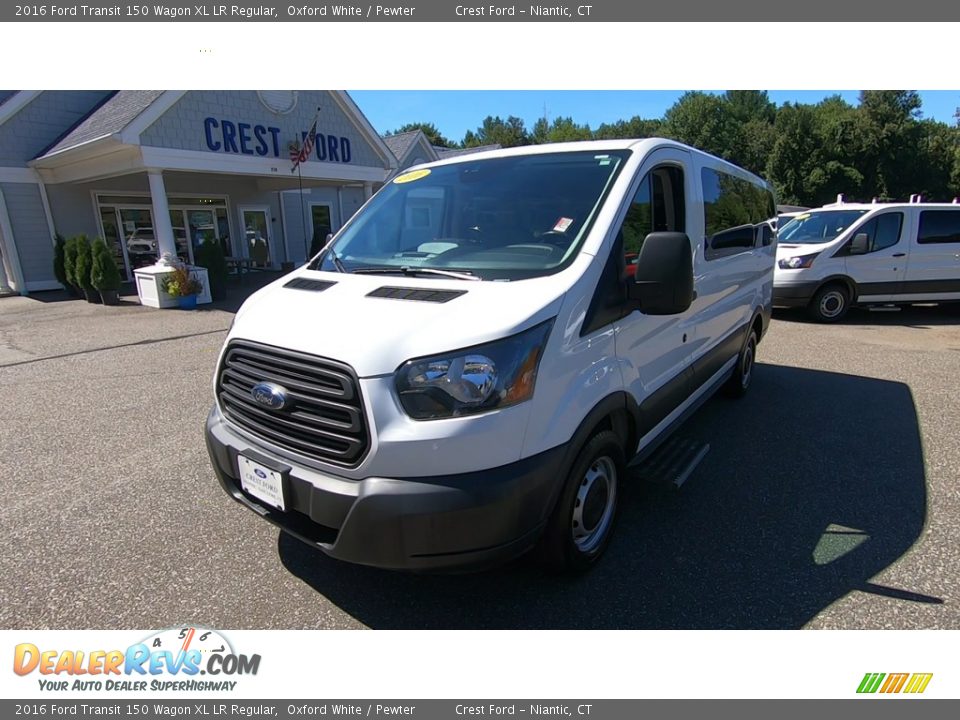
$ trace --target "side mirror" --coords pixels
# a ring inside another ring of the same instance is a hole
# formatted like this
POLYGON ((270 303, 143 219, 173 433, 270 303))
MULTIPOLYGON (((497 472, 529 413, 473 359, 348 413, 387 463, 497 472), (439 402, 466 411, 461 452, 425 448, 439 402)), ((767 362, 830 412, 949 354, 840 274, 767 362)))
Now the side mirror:
POLYGON ((848 250, 848 255, 860 255, 867 254, 869 245, 869 237, 867 233, 857 233, 850 243, 848 250))
POLYGON ((628 296, 639 303, 641 312, 651 315, 670 315, 684 313, 691 305, 694 295, 693 256, 689 238, 685 233, 671 232, 657 232, 647 235, 640 249, 633 282, 628 282, 628 296))
POLYGON ((334 236, 332 232, 331 232, 329 233, 328 233, 325 239, 325 244, 327 244, 332 240, 333 236, 334 236))

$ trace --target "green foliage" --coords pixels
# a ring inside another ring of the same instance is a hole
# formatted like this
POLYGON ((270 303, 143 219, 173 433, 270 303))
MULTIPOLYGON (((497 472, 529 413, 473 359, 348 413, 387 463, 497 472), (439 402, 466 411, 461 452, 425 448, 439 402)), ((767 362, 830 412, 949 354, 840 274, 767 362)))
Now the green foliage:
POLYGON ((492 144, 498 144, 505 148, 530 144, 530 137, 525 127, 524 121, 520 117, 510 116, 505 120, 499 117, 487 116, 475 133, 468 131, 461 144, 464 148, 492 144))
POLYGON ((815 104, 786 104, 778 108, 763 90, 730 90, 721 95, 699 92, 685 92, 660 120, 637 117, 602 124, 594 130, 570 117, 537 120, 529 131, 519 117, 488 116, 475 131, 467 131, 460 146, 469 147, 497 143, 505 147, 586 139, 669 137, 715 154, 767 178, 775 185, 782 203, 811 206, 832 202, 840 192, 851 200, 906 200, 912 193, 922 193, 927 200, 949 200, 960 194, 960 107, 954 125, 922 119, 920 97, 914 90, 862 91, 857 107, 835 95, 815 104))
POLYGON ((226 295, 226 288, 228 276, 228 269, 225 255, 219 241, 207 239, 195 250, 195 258, 197 265, 206 268, 210 285, 211 295, 214 300, 223 299, 226 295))
POLYGON ((753 121, 757 121, 770 124, 774 122, 776 114, 776 105, 770 101, 766 91, 750 90, 732 90, 724 93, 723 99, 727 106, 730 114, 738 123, 747 123, 753 121))
POLYGON ((72 286, 79 289, 80 286, 76 278, 76 270, 75 270, 77 255, 77 247, 78 237, 72 237, 64 243, 64 273, 66 281, 72 286))
POLYGON ((120 273, 113 255, 103 238, 97 238, 93 243, 91 250, 92 257, 91 278, 91 285, 99 291, 115 291, 119 289, 121 281, 120 273))
POLYGON ((77 286, 85 290, 91 291, 95 289, 91 283, 92 259, 92 253, 90 241, 84 233, 74 238, 76 251, 76 257, 74 263, 74 273, 73 271, 74 282, 77 286))
POLYGON ((451 147, 456 145, 442 135, 438 128, 432 123, 424 122, 418 122, 405 124, 393 131, 386 133, 389 135, 394 135, 419 130, 423 131, 428 141, 431 145, 443 147, 451 147))
POLYGON ((203 290, 203 286, 201 282, 191 274, 186 266, 181 264, 174 266, 173 271, 163 277, 161 284, 162 289, 170 296, 176 298, 200 294, 203 290))
POLYGON ((55 278, 62 286, 67 287, 68 283, 65 265, 65 246, 66 242, 63 236, 59 232, 55 236, 54 269, 55 278))
POLYGON ((667 136, 707 152, 723 157, 729 157, 736 132, 735 120, 724 100, 720 97, 702 92, 685 92, 677 102, 666 111, 663 129, 667 136))
POLYGON ((588 125, 580 125, 574 122, 571 117, 557 117, 551 125, 544 117, 537 121, 530 135, 530 141, 535 144, 567 142, 593 139, 593 134, 588 125))
POLYGON ((594 139, 624 139, 656 137, 664 134, 662 128, 663 122, 659 119, 643 119, 638 116, 634 116, 628 120, 619 120, 611 124, 605 123, 601 124, 593 134, 594 139))

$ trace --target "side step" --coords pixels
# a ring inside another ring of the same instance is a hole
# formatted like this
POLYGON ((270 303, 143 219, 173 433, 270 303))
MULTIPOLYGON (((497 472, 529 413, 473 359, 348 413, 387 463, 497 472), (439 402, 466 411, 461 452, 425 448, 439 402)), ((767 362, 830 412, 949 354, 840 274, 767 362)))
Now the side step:
POLYGON ((630 466, 640 478, 650 482, 679 489, 709 452, 710 445, 690 438, 674 437, 669 439, 647 458, 638 464, 630 466))

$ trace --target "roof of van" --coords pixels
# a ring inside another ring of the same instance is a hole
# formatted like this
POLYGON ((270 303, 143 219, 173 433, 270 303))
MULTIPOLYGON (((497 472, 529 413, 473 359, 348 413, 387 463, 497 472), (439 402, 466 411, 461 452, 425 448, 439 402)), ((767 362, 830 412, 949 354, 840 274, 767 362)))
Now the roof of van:
MULTIPOLYGON (((671 139, 656 137, 651 138, 598 140, 527 145, 483 151, 464 156, 455 156, 424 164, 415 167, 431 167, 485 159, 525 155, 564 152, 587 151, 599 152, 621 150, 651 150, 658 147, 671 147, 686 150, 727 166, 769 187, 769 183, 762 178, 721 158, 671 139)), ((403 172, 408 172, 413 168, 408 168, 403 172)))
POLYGON ((801 214, 824 211, 831 211, 862 210, 866 211, 878 209, 905 208, 916 207, 927 209, 955 209, 960 210, 960 204, 949 202, 919 202, 867 203, 844 202, 825 205, 821 207, 810 209, 801 214))

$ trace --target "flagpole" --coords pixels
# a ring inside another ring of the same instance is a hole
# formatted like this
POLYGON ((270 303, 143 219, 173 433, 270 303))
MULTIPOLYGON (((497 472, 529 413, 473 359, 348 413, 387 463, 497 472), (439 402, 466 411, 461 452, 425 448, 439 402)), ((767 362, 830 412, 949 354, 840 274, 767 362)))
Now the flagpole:
MULTIPOLYGON (((315 138, 317 124, 321 110, 321 108, 317 106, 317 112, 310 130, 306 137, 301 139, 302 145, 300 151, 296 155, 295 164, 294 166, 298 174, 298 184, 300 197, 302 226, 305 254, 305 259, 309 260, 309 251, 310 243, 307 236, 307 228, 305 204, 303 194, 302 171, 301 167, 302 163, 306 161, 308 154, 312 151, 315 138)), ((291 144, 291 157, 294 157, 294 150, 297 145, 291 144)))
POLYGON ((302 173, 301 168, 302 163, 298 163, 297 166, 299 190, 301 208, 302 224, 305 252, 305 262, 309 261, 309 246, 307 240, 307 229, 305 207, 305 203, 303 195, 302 173))

